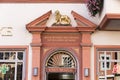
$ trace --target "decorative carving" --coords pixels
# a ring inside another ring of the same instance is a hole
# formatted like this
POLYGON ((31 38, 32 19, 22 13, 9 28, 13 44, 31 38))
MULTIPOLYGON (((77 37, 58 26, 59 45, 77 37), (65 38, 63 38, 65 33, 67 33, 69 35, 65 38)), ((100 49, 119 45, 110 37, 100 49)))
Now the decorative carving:
POLYGON ((66 15, 61 15, 59 11, 57 11, 59 10, 55 11, 55 20, 56 22, 52 25, 55 26, 53 25, 58 26, 70 26, 71 24, 70 25, 71 21, 70 18, 66 15))
POLYGON ((64 42, 62 41, 67 42, 74 42, 80 39, 78 38, 80 37, 74 36, 68 36, 70 37, 66 36, 45 36, 44 39, 49 42, 62 42, 60 41, 64 42))
POLYGON ((72 56, 70 56, 67 52, 63 51, 59 51, 54 54, 55 55, 49 56, 51 57, 48 59, 46 64, 48 64, 45 66, 50 67, 67 67, 71 68, 75 67, 75 61, 72 56))
POLYGON ((0 27, 0 35, 3 36, 12 36, 12 27, 0 27))

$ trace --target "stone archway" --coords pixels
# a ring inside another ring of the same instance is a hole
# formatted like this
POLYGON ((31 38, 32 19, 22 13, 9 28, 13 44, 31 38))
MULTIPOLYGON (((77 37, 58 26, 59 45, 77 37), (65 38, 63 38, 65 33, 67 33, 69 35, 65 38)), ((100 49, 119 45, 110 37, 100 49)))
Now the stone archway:
POLYGON ((45 65, 46 65, 45 69, 46 73, 46 78, 44 79, 49 80, 75 80, 77 68, 76 59, 75 60, 74 56, 72 56, 70 52, 63 50, 58 50, 54 52, 47 58, 45 65))

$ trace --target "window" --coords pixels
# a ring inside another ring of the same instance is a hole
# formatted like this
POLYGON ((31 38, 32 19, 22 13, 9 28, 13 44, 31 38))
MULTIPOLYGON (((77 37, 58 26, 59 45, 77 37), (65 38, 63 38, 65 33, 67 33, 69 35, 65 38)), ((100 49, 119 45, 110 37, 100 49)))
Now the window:
POLYGON ((48 61, 46 64, 47 67, 66 67, 75 68, 75 60, 74 59, 68 52, 64 51, 57 51, 59 52, 55 52, 54 55, 50 56, 47 61, 48 61))
POLYGON ((0 50, 0 80, 24 80, 25 74, 25 51, 23 50, 14 50, 10 49, 12 50, 0 50))
MULTIPOLYGON (((103 60, 108 60, 110 60, 111 56, 112 55, 107 55, 106 54, 106 59, 105 58, 105 56, 102 54, 100 54, 101 66, 101 70, 105 70, 105 61, 103 60)), ((111 69, 111 65, 110 62, 107 62, 106 65, 106 69, 109 70, 111 69)))
POLYGON ((98 59, 97 64, 97 70, 98 80, 119 80, 120 78, 120 51, 118 50, 98 50, 97 53, 97 61, 98 59))

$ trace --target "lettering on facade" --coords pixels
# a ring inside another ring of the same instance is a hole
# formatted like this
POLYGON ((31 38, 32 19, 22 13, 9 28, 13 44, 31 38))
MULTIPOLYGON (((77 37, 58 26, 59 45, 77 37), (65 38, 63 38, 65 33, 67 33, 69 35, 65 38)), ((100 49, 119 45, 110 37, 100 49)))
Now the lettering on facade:
POLYGON ((0 27, 0 35, 3 36, 12 36, 12 27, 0 27))
POLYGON ((49 72, 73 72, 71 73, 77 72, 75 70, 77 69, 74 68, 46 68, 46 71, 49 72))
POLYGON ((74 36, 67 36, 69 37, 65 36, 45 36, 44 39, 49 42, 74 42, 78 40, 79 38, 80 37, 74 36))

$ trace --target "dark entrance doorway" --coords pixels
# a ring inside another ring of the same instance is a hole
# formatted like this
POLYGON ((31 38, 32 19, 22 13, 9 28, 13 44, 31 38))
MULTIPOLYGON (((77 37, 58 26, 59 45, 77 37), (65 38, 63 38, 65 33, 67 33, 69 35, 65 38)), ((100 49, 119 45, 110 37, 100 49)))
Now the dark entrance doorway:
POLYGON ((72 73, 48 73, 47 78, 47 80, 75 80, 75 75, 72 73))

